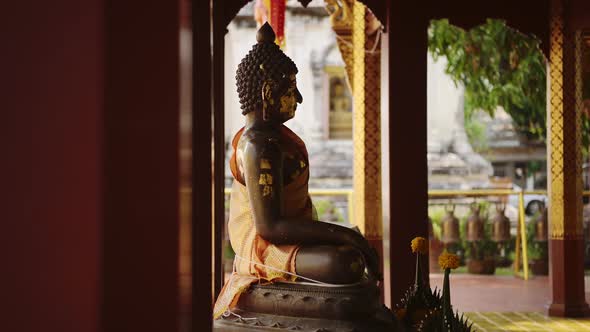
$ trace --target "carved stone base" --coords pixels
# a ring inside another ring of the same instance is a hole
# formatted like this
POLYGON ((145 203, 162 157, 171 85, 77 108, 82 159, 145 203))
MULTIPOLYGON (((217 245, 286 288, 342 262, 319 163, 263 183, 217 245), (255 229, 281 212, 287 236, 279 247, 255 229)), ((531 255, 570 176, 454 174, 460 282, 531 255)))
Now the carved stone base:
POLYGON ((363 319, 369 317, 379 309, 379 291, 376 286, 366 283, 354 286, 328 287, 298 283, 276 283, 268 285, 253 285, 241 296, 236 308, 244 311, 288 316, 329 319, 363 319))
POLYGON ((404 331, 402 327, 396 322, 391 319, 391 314, 388 310, 371 318, 360 320, 335 320, 316 318, 294 317, 246 312, 237 309, 232 312, 240 316, 232 315, 219 319, 214 322, 214 331, 219 332, 264 331, 276 331, 280 330, 295 331, 332 332, 387 332, 404 331))
POLYGON ((304 331, 343 332, 359 332, 402 331, 393 314, 379 302, 379 290, 375 285, 365 284, 354 286, 332 287, 323 287, 305 284, 286 284, 277 283, 269 285, 253 285, 246 293, 242 294, 236 308, 232 309, 232 313, 214 322, 214 331, 248 331, 252 330, 269 331, 283 330, 304 331))

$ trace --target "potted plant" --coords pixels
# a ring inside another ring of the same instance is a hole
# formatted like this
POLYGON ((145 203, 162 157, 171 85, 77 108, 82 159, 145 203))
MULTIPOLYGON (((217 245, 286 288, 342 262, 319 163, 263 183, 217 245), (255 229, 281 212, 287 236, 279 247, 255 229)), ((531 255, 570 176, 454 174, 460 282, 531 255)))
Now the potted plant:
POLYGON ((494 274, 496 267, 496 251, 497 247, 496 244, 488 239, 485 239, 477 242, 473 242, 470 246, 468 246, 466 251, 467 257, 467 269, 469 273, 476 274, 494 274))
POLYGON ((515 250, 516 237, 514 235, 510 235, 510 240, 504 243, 503 247, 499 246, 498 250, 498 254, 496 257, 496 267, 502 267, 507 268, 513 265, 515 250))
POLYGON ((529 264, 531 271, 534 275, 544 275, 544 276, 548 275, 549 269, 547 256, 547 242, 534 242, 532 246, 530 247, 529 252, 529 264))

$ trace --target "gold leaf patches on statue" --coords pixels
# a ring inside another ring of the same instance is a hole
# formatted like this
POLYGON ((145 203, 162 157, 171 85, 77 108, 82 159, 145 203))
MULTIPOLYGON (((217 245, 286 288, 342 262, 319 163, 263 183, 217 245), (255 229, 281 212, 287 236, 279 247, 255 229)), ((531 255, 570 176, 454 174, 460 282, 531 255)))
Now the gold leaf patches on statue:
POLYGON ((260 162, 260 169, 271 169, 271 164, 269 160, 267 159, 262 158, 260 162))
POLYGON ((295 88, 291 87, 285 95, 281 96, 279 100, 280 106, 280 112, 288 114, 289 117, 293 117, 295 113, 296 104, 297 102, 295 96, 295 88))
POLYGON ((305 168, 306 164, 305 162, 301 161, 300 162, 300 168, 305 168))
POLYGON ((273 178, 271 174, 260 174, 259 180, 259 184, 262 185, 272 185, 273 182, 273 178))
POLYGON ((274 105, 274 100, 272 97, 272 81, 270 80, 268 80, 264 82, 263 87, 263 96, 269 104, 274 105))
POLYGON ((260 174, 259 181, 259 183, 262 187, 262 193, 263 197, 270 196, 272 196, 272 188, 273 178, 271 174, 260 174))
POLYGON ((272 187, 268 185, 264 185, 263 188, 263 197, 270 196, 272 195, 272 187))
POLYGON ((295 98, 292 96, 287 95, 280 98, 280 103, 281 105, 280 112, 285 113, 292 113, 295 103, 295 98))

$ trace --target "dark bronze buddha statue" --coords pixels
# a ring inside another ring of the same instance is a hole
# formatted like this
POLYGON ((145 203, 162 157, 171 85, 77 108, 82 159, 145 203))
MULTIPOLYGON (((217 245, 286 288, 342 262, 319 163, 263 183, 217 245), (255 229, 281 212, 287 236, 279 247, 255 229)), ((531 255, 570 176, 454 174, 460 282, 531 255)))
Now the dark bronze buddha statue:
POLYGON ((308 191, 309 167, 307 151, 302 139, 282 124, 295 116, 295 111, 302 98, 296 84, 297 67, 274 42, 276 36, 268 23, 261 27, 256 36, 257 42, 239 65, 236 77, 242 112, 245 117, 245 125, 235 136, 232 143, 234 150, 230 163, 234 179, 231 196, 228 229, 231 244, 235 252, 234 270, 216 302, 214 312, 217 329, 262 326, 333 331, 391 331, 395 320, 380 304, 377 284, 380 279, 379 258, 363 236, 355 230, 335 224, 316 220, 308 191))

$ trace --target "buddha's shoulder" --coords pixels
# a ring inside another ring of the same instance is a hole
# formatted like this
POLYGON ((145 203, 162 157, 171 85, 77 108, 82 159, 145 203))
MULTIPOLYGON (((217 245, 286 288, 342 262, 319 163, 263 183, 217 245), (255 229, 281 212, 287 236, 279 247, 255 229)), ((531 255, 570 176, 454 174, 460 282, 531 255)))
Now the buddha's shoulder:
POLYGON ((240 144, 245 144, 264 145, 271 144, 276 145, 281 143, 281 137, 280 133, 277 133, 273 131, 266 131, 250 129, 245 131, 240 139, 240 144))
POLYGON ((249 147, 257 149, 260 148, 271 148, 280 149, 281 145, 281 140, 280 134, 274 132, 264 131, 250 130, 246 130, 242 135, 238 144, 238 148, 249 148, 249 147))

